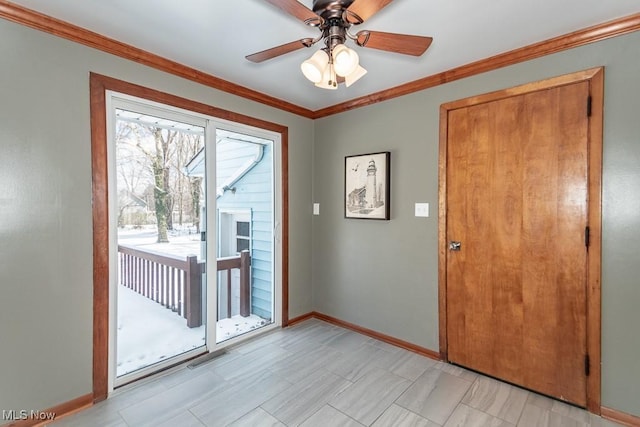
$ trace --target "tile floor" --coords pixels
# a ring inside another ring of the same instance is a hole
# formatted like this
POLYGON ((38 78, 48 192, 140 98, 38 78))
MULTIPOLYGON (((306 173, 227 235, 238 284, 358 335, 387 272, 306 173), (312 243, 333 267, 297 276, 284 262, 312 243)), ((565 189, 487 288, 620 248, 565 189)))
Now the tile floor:
POLYGON ((192 369, 183 366, 119 389, 107 400, 75 415, 59 420, 54 426, 156 427, 225 426, 342 426, 507 427, 511 426, 534 427, 574 426, 579 427, 610 427, 618 425, 582 410, 454 366, 435 361, 345 329, 312 319, 287 329, 276 331, 232 349, 226 354, 192 369))

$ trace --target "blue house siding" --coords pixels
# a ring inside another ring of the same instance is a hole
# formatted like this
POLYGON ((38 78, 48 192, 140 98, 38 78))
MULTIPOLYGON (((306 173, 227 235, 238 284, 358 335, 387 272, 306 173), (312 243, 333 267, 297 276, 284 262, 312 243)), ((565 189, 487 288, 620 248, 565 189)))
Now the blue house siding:
MULTIPOLYGON (((236 192, 228 190, 217 199, 217 206, 219 210, 251 210, 251 230, 252 284, 251 297, 252 313, 267 319, 272 319, 272 303, 273 299, 272 282, 273 213, 272 208, 273 203, 272 146, 267 144, 264 148, 262 160, 232 186, 236 192)), ((255 152, 255 144, 235 142, 227 143, 217 143, 217 171, 218 187, 253 156, 255 152)))

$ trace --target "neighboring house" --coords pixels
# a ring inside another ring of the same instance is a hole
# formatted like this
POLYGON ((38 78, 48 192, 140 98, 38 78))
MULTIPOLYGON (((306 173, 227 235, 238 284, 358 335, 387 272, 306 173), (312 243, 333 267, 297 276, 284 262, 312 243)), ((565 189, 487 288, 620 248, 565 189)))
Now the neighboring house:
MULTIPOLYGON (((216 158, 217 183, 216 194, 218 229, 218 257, 234 256, 244 249, 249 249, 252 258, 251 275, 251 312, 265 319, 272 319, 272 277, 273 247, 272 147, 269 141, 245 135, 237 135, 233 138, 226 138, 232 133, 224 131, 218 131, 216 158)), ((187 175, 204 177, 204 150, 200 150, 185 167, 187 175)), ((219 279, 222 294, 220 300, 225 299, 226 278, 223 274, 219 279)), ((238 300, 237 285, 232 289, 232 299, 238 300)), ((226 309, 222 303, 220 310, 225 314, 226 309)), ((231 315, 237 314, 233 308, 231 315)), ((200 205, 205 206, 204 199, 200 205)))
POLYGON ((135 226, 140 226, 147 223, 149 214, 148 203, 141 197, 137 196, 131 192, 126 190, 121 190, 118 195, 118 204, 119 208, 118 217, 118 225, 121 226, 127 224, 131 224, 135 226))

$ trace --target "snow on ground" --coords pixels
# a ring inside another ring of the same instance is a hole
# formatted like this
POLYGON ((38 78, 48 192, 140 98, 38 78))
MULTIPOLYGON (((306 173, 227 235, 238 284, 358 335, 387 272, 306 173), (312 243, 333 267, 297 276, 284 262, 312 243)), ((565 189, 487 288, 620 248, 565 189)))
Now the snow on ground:
MULTIPOLYGON (((118 286, 117 363, 117 376, 123 375, 205 345, 205 325, 195 328, 188 328, 185 319, 174 312, 124 286, 118 286)), ((177 256, 186 256, 200 253, 200 240, 198 234, 189 234, 185 232, 174 232, 169 237, 170 243, 156 243, 157 234, 154 226, 141 229, 118 230, 118 243, 177 256)), ((245 319, 238 315, 217 322, 216 339, 218 343, 269 324, 270 322, 253 314, 245 319)))
POLYGON ((195 228, 187 228, 179 230, 168 231, 168 235, 169 243, 157 243, 157 231, 155 225, 148 225, 138 229, 122 228, 118 229, 118 244, 137 247, 143 250, 148 250, 172 255, 185 257, 192 255, 197 255, 200 259, 201 249, 200 234, 195 233, 195 228))
POLYGON ((270 322, 256 315, 252 314, 245 318, 239 315, 235 315, 230 318, 217 320, 217 331, 216 340, 218 343, 253 330, 268 325, 270 322))
POLYGON ((187 328, 185 319, 174 312, 124 286, 118 286, 117 366, 117 377, 188 351, 205 345, 205 325, 196 328, 187 328))
MULTIPOLYGON (((205 325, 195 328, 188 328, 185 319, 172 311, 124 286, 119 286, 118 291, 117 369, 117 377, 205 345, 205 325)), ((227 319, 222 319, 217 322, 216 339, 218 343, 269 324, 267 320, 253 314, 245 318, 237 315, 227 319)))

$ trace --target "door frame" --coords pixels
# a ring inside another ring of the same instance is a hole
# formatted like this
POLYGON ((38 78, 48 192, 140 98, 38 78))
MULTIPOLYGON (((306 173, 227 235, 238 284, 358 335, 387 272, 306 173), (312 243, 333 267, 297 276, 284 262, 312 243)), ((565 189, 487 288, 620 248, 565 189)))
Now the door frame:
POLYGON ((288 127, 226 110, 106 76, 90 72, 90 107, 92 186, 93 254, 93 398, 94 403, 104 400, 108 397, 109 383, 109 295, 110 271, 109 256, 110 252, 109 233, 110 222, 109 213, 108 141, 107 136, 108 117, 107 90, 140 98, 228 121, 263 129, 280 134, 281 148, 280 171, 282 194, 282 205, 281 220, 282 234, 280 267, 282 276, 281 307, 281 327, 288 326, 288 248, 289 244, 288 227, 288 127))
POLYGON ((603 122, 604 67, 597 67, 489 93, 442 104, 440 108, 439 155, 438 166, 439 181, 438 231, 438 284, 439 320, 439 346, 440 356, 443 361, 448 361, 447 320, 447 223, 446 219, 447 207, 447 169, 448 117, 449 111, 537 91, 584 81, 588 81, 591 100, 591 113, 588 125, 588 224, 590 228, 590 243, 587 254, 587 311, 586 328, 587 349, 590 360, 590 372, 587 378, 587 408, 591 413, 600 414, 601 408, 601 258, 602 172, 603 122))

